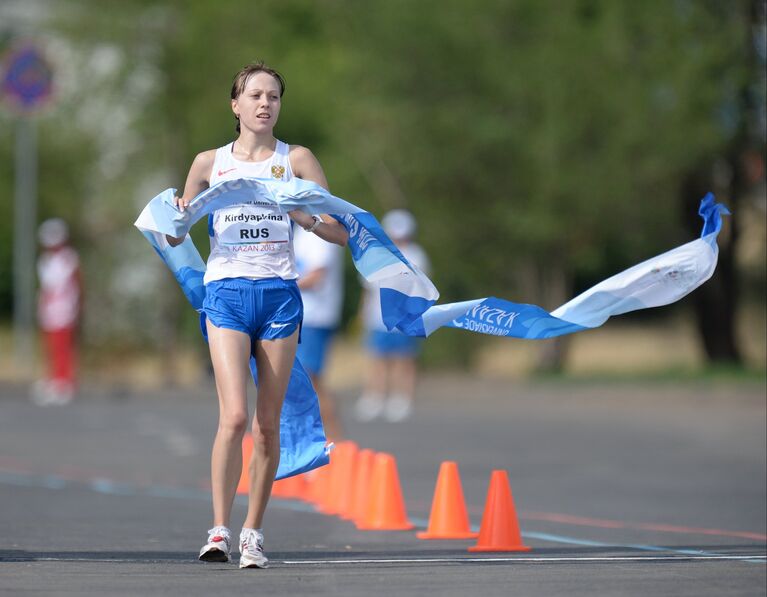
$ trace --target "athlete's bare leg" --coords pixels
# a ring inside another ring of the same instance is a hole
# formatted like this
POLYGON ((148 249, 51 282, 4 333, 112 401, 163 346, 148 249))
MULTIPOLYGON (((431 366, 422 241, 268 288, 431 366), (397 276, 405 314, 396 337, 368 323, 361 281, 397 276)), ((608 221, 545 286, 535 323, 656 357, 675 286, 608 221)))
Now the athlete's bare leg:
POLYGON ((222 526, 229 527, 231 510, 242 469, 242 439, 248 424, 247 387, 250 377, 249 364, 251 341, 247 334, 233 330, 215 327, 208 319, 207 325, 208 339, 215 377, 219 403, 219 423, 212 450, 211 465, 211 477, 213 508, 213 526, 222 526))
POLYGON ((259 383, 256 412, 252 425, 254 445, 252 458, 249 464, 250 478, 250 488, 247 514, 243 527, 256 529, 261 528, 264 512, 269 499, 274 478, 279 464, 280 450, 280 415, 294 360, 298 341, 298 329, 291 337, 275 340, 261 340, 256 343, 255 352, 259 383))

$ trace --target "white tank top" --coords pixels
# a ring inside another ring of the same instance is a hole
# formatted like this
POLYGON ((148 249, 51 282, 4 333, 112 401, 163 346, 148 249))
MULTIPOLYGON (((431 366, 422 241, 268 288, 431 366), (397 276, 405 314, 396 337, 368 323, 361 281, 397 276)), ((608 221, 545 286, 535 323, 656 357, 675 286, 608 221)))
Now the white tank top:
MULTIPOLYGON (((298 277, 294 254, 291 221, 287 212, 269 203, 253 201, 217 210, 209 216, 208 225, 211 248, 203 283, 225 278, 245 278, 258 279, 278 277, 284 279, 294 279, 298 277)), ((210 186, 225 181, 247 177, 276 179, 287 181, 293 176, 289 160, 289 145, 278 140, 272 157, 259 162, 239 161, 232 156, 233 143, 217 149, 210 179, 210 186)))

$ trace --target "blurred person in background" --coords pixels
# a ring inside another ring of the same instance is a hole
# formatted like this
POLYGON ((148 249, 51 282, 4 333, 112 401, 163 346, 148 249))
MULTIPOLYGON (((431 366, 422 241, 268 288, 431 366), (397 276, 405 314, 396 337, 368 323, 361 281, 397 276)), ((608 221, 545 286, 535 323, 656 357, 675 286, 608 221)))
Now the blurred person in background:
POLYGON ((39 228, 38 235, 41 251, 37 264, 39 287, 37 317, 42 340, 45 363, 45 377, 34 384, 32 392, 32 400, 38 405, 56 405, 67 404, 73 399, 76 388, 76 354, 77 330, 80 317, 82 300, 82 281, 78 254, 69 244, 69 233, 67 224, 61 219, 53 218, 43 222, 39 228))
MULTIPOLYGON (((355 404, 355 417, 361 421, 370 421, 380 416, 391 422, 400 422, 411 415, 417 375, 417 357, 421 348, 422 339, 408 336, 397 331, 389 332, 384 325, 381 315, 379 287, 365 284, 362 306, 363 325, 366 331, 366 347, 369 357, 369 366, 362 394, 355 404)), ((384 230, 408 261, 428 275, 430 267, 428 258, 422 247, 413 241, 416 231, 416 220, 410 212, 402 209, 397 209, 386 213, 381 222, 384 230)))
POLYGON ((294 245, 296 264, 299 274, 298 284, 303 301, 304 315, 300 342, 297 349, 298 358, 310 377, 318 395, 323 423, 328 439, 336 441, 343 439, 343 428, 338 416, 334 398, 326 386, 323 375, 328 353, 340 322, 343 303, 343 251, 340 246, 329 243, 299 227, 294 227, 294 245))
MULTIPOLYGON (((262 521, 280 459, 280 414, 295 357, 303 315, 290 220, 326 241, 344 246, 348 238, 345 228, 329 216, 312 216, 298 209, 285 213, 276 206, 246 203, 217 210, 207 219, 211 248, 204 280, 206 291, 203 309, 207 319, 207 334, 219 401, 219 423, 212 450, 211 469, 213 524, 198 559, 220 563, 230 560, 230 514, 242 468, 242 442, 249 420, 247 386, 251 377, 249 366, 251 354, 255 357, 259 381, 256 408, 251 427, 254 445, 249 468, 250 483, 247 514, 239 538, 240 568, 267 568, 268 560, 264 554, 262 521)), ((182 196, 173 199, 179 210, 184 211, 195 196, 216 183, 248 177, 287 181, 295 176, 329 188, 322 168, 310 149, 276 140, 273 130, 278 120, 285 83, 281 75, 262 63, 248 65, 235 76, 231 91, 231 106, 236 122, 237 139, 221 147, 199 153, 191 165, 182 196)), ((165 237, 173 247, 183 242, 183 238, 165 237)))

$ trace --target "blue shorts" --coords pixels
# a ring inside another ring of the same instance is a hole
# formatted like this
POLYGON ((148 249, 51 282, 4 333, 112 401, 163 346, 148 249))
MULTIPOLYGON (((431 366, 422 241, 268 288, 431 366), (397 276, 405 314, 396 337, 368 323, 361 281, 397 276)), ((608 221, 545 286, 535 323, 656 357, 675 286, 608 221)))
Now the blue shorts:
POLYGON ((203 311, 214 326, 243 332, 253 340, 272 340, 289 337, 299 328, 303 317, 303 305, 296 281, 273 278, 254 280, 243 278, 227 278, 207 283, 203 311))
POLYGON ((368 333, 366 344, 369 350, 376 356, 389 357, 413 357, 417 356, 421 349, 422 338, 410 336, 401 333, 373 330, 368 333))
POLYGON ((303 325, 301 335, 301 341, 297 350, 297 355, 301 363, 308 373, 315 376, 321 375, 324 369, 326 357, 331 340, 335 332, 335 329, 311 327, 303 325))

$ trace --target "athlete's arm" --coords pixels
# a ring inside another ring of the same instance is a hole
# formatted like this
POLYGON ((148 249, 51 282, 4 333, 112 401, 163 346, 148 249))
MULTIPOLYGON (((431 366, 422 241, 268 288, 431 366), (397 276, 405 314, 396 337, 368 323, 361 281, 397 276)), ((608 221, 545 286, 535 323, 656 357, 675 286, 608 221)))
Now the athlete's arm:
MULTIPOLYGON (((289 158, 294 175, 302 179, 312 181, 329 190, 328 184, 320 163, 309 149, 298 145, 290 145, 289 158)), ((346 245, 348 238, 348 233, 342 225, 328 214, 321 214, 322 222, 314 229, 314 233, 324 240, 342 246, 346 245)), ((288 213, 296 223, 306 229, 312 226, 315 222, 311 216, 300 210, 293 210, 288 213)))
POLYGON ((325 279, 327 272, 327 268, 323 267, 314 269, 300 277, 297 282, 299 289, 304 290, 308 290, 317 286, 325 279))
MULTIPOLYGON (((180 211, 184 211, 194 197, 209 187, 210 176, 212 167, 215 159, 215 150, 210 150, 198 154, 195 158, 188 173, 183 193, 181 197, 174 197, 174 203, 180 211)), ((173 237, 166 234, 166 238, 171 246, 177 246, 183 242, 184 237, 173 237)))

